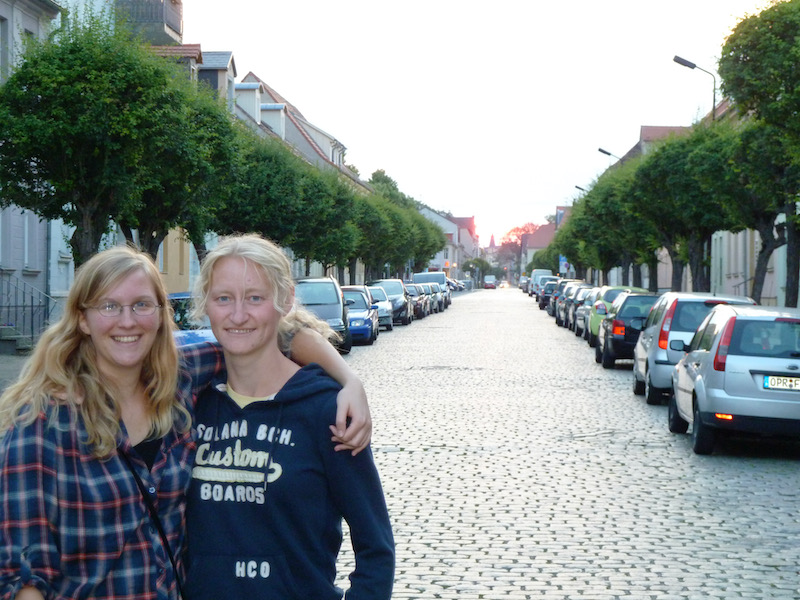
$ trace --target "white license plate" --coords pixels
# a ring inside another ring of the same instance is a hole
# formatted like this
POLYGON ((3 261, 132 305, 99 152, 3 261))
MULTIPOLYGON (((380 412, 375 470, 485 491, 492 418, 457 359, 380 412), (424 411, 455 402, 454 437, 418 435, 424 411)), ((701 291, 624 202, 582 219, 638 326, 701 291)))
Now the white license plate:
POLYGON ((788 390, 800 391, 800 377, 766 376, 764 376, 763 387, 765 389, 788 390))

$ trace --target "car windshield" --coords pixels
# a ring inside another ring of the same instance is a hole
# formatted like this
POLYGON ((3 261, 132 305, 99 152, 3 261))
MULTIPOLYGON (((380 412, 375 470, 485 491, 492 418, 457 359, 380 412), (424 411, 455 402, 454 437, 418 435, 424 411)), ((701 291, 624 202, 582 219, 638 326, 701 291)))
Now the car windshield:
POLYGON ((544 292, 548 292, 552 293, 552 292, 556 287, 557 284, 554 282, 548 282, 544 287, 544 292))
POLYGON ((338 303, 335 285, 331 282, 320 281, 322 282, 298 282, 295 288, 295 294, 298 301, 307 306, 338 303))
POLYGON ((377 301, 387 301, 388 297, 382 287, 369 287, 373 297, 377 301))
POLYGON ((355 309, 366 310, 367 308, 366 300, 363 294, 359 292, 349 291, 345 291, 343 292, 345 300, 350 300, 354 301, 348 305, 351 309, 355 309))
POLYGON ((800 358, 800 319, 752 320, 743 320, 737 319, 731 338, 728 354, 735 355, 755 356, 785 358, 800 358))
POLYGON ((418 296, 419 292, 416 286, 412 285, 407 285, 406 288, 410 296, 418 296))

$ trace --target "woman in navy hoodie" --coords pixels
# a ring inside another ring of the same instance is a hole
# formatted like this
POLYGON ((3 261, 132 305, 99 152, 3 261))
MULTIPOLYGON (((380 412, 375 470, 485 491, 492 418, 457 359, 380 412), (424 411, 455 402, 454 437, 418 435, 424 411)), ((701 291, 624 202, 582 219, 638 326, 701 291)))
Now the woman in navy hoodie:
POLYGON ((314 320, 295 304, 290 263, 280 248, 255 234, 224 239, 205 259, 198 281, 196 314, 207 315, 225 356, 228 378, 214 381, 197 403, 197 453, 187 508, 188 564, 186 595, 191 600, 238 598, 341 600, 344 592, 335 586, 337 557, 342 541, 342 519, 348 522, 357 566, 350 576, 347 600, 390 599, 394 575, 394 546, 391 527, 379 477, 369 448, 357 455, 335 451, 328 425, 335 419, 338 384, 317 365, 300 367, 286 357, 282 345, 285 317, 314 320))

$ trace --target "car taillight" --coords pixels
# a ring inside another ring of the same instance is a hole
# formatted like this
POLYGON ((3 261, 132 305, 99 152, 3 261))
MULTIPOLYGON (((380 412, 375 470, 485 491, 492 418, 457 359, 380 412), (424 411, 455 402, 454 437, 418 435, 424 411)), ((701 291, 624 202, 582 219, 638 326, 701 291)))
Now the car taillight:
POLYGON ((726 324, 721 335, 721 339, 716 352, 713 363, 714 369, 718 371, 725 371, 726 364, 726 360, 733 331, 736 319, 736 317, 732 317, 726 324))
POLYGON ((675 299, 668 309, 659 334, 658 347, 665 350, 668 348, 668 341, 671 325, 676 308, 677 303, 677 299, 675 299))
POLYGON ((612 329, 613 335, 623 336, 624 338, 625 332, 625 325, 622 320, 614 319, 612 322, 612 329))

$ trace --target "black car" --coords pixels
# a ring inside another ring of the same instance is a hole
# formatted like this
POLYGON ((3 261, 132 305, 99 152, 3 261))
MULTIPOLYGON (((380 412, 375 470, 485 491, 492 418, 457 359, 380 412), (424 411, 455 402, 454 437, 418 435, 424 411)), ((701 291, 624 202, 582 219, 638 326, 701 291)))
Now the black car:
POLYGON ((656 294, 650 294, 623 292, 617 296, 600 325, 595 348, 595 360, 607 369, 614 368, 616 359, 633 359, 635 346, 644 324, 651 309, 660 296, 656 294))
POLYGON ((337 348, 341 354, 349 353, 352 346, 352 337, 349 327, 349 315, 342 291, 337 281, 329 277, 321 278, 306 278, 297 280, 295 284, 295 296, 298 302, 321 319, 326 321, 339 335, 341 339, 337 342, 337 348))
POLYGON ((383 287, 392 305, 393 322, 405 325, 410 324, 413 319, 413 306, 412 301, 401 279, 378 279, 367 283, 368 286, 378 286, 383 287))
POLYGON ((556 281, 548 281, 540 291, 538 295, 538 305, 540 310, 544 310, 548 308, 550 301, 552 295, 556 287, 557 283, 556 281))

